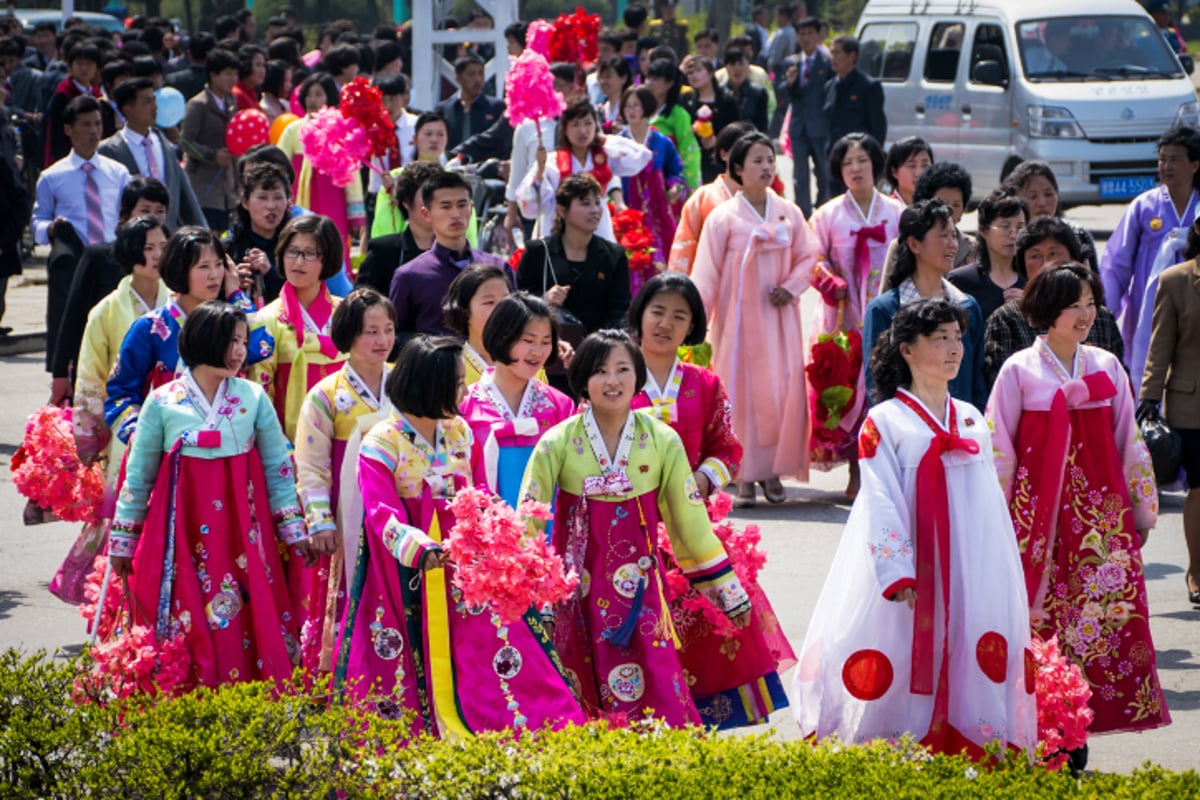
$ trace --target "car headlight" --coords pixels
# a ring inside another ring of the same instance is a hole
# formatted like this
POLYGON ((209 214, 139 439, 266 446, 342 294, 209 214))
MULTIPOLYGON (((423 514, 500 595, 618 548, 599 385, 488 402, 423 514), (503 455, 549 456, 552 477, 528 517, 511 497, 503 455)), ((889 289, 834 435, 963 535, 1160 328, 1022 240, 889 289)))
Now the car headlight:
POLYGON ((1083 132, 1071 113, 1066 108, 1035 105, 1028 105, 1029 132, 1031 137, 1078 139, 1084 138, 1083 132))
POLYGON ((1195 101, 1180 104, 1174 123, 1175 127, 1183 126, 1200 127, 1200 105, 1195 101))

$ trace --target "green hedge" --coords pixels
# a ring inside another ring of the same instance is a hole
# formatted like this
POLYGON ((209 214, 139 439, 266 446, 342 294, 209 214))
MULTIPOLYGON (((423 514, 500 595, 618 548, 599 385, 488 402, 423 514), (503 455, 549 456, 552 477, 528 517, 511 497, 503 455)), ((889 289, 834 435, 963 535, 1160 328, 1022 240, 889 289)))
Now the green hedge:
POLYGON ((86 661, 53 659, 41 653, 28 658, 10 650, 0 656, 0 798, 79 798, 109 796, 128 798, 597 798, 790 798, 794 797, 945 798, 1180 798, 1200 796, 1200 777, 1194 772, 1175 774, 1148 765, 1131 776, 1097 774, 1078 781, 1012 760, 988 771, 959 758, 933 757, 914 745, 836 748, 756 736, 713 735, 697 730, 666 730, 652 723, 630 730, 596 725, 554 733, 485 736, 450 743, 424 739, 405 747, 400 724, 361 716, 342 708, 326 709, 318 697, 300 690, 280 697, 266 686, 245 684, 195 693, 170 701, 143 701, 103 707, 72 700, 73 678, 86 661))

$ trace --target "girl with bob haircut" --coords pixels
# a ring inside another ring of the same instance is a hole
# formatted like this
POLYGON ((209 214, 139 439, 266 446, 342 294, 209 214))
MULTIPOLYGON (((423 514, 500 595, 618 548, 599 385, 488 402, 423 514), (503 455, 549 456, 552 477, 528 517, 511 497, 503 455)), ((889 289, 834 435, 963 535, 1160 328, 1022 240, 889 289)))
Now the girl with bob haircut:
POLYGON ((256 284, 253 294, 261 303, 270 303, 278 297, 284 283, 276 253, 280 234, 292 216, 291 185, 283 168, 273 163, 257 163, 245 169, 242 179, 241 201, 236 212, 235 221, 225 239, 229 254, 236 262, 246 262, 256 274, 256 284))
POLYGON ((160 639, 181 638, 190 656, 190 674, 185 688, 251 681, 288 682, 298 661, 300 630, 285 581, 282 558, 311 557, 307 533, 296 493, 290 448, 267 397, 255 383, 236 377, 247 356, 248 332, 246 313, 220 301, 208 301, 191 310, 179 339, 179 356, 186 366, 181 375, 149 394, 133 441, 112 527, 109 561, 116 576, 127 577, 134 602, 135 623, 152 626, 160 639))
POLYGON ((713 346, 713 368, 731 395, 734 432, 746 447, 735 504, 744 508, 756 503, 755 482, 760 482, 768 502, 779 503, 787 500, 781 476, 807 480, 809 457, 808 401, 804 370, 804 336, 798 297, 810 286, 820 246, 799 208, 770 189, 775 177, 775 153, 772 141, 762 133, 750 133, 734 142, 729 157, 729 174, 739 189, 735 198, 717 207, 703 224, 692 277, 709 314, 709 340, 713 346))
POLYGON ((802 735, 857 744, 907 733, 935 752, 985 759, 988 744, 1031 752, 1037 741, 1037 711, 1034 687, 1026 685, 1030 635, 1027 602, 1020 585, 1021 565, 992 458, 991 437, 983 414, 969 404, 953 398, 949 386, 962 361, 965 314, 959 306, 941 298, 927 298, 903 306, 875 343, 869 363, 880 402, 869 410, 858 437, 862 490, 853 504, 840 544, 813 613, 793 680, 793 706, 802 735))
MULTIPOLYGON (((210 230, 196 226, 185 226, 169 237, 159 261, 159 274, 172 295, 166 304, 153 310, 134 321, 124 339, 107 383, 104 404, 105 423, 121 442, 127 444, 136 427, 142 404, 147 392, 176 378, 180 331, 189 314, 202 303, 223 297, 246 314, 254 311, 253 303, 242 289, 243 278, 249 283, 249 275, 242 276, 227 257, 219 239, 210 230)), ((250 365, 272 354, 275 342, 262 327, 253 327, 250 333, 246 362, 250 365)))
POLYGON ((570 397, 545 383, 543 367, 555 362, 558 342, 557 327, 551 308, 541 299, 523 291, 499 300, 487 321, 483 334, 483 344, 495 365, 470 387, 459 412, 473 432, 472 471, 476 484, 498 496, 515 509, 518 505, 520 487, 527 463, 537 442, 545 432, 574 413, 576 405, 570 397))
POLYGON ((294 441, 300 408, 309 392, 322 379, 338 371, 346 357, 331 339, 333 313, 341 301, 323 283, 339 272, 343 257, 341 236, 330 218, 317 215, 295 217, 285 225, 279 236, 275 257, 285 280, 278 297, 255 315, 256 322, 264 327, 276 344, 274 352, 256 364, 251 374, 266 391, 273 402, 286 435, 294 441))
POLYGON ((488 614, 459 602, 452 586, 454 565, 444 559, 440 542, 456 522, 448 506, 455 493, 475 483, 471 470, 472 436, 469 425, 456 413, 465 391, 461 346, 455 339, 420 335, 406 343, 385 385, 393 412, 364 435, 358 461, 358 484, 366 514, 335 672, 335 687, 352 701, 393 719, 411 713, 411 733, 453 738, 475 732, 580 724, 584 719, 564 674, 551 657, 550 643, 542 627, 523 620, 499 627, 488 614))
POLYGON ((630 269, 630 291, 633 295, 649 277, 665 269, 677 224, 677 211, 688 191, 683 172, 683 163, 673 141, 650 126, 650 120, 659 106, 651 90, 642 86, 626 89, 621 101, 621 113, 628 126, 619 134, 648 148, 654 156, 643 170, 635 175, 622 178, 623 195, 629 208, 644 212, 643 223, 650 234, 653 254, 648 260, 643 256, 630 269))
MULTIPOLYGON (((647 282, 631 304, 628 327, 636 333, 647 368, 646 383, 630 405, 664 421, 679 435, 700 494, 709 500, 738 476, 743 450, 732 429, 732 409, 720 379, 714 372, 678 360, 679 347, 703 343, 707 330, 706 314, 697 289, 690 279, 679 273, 660 273, 647 282)), ((679 623, 679 661, 692 679, 688 686, 703 723, 725 729, 763 721, 771 712, 789 704, 778 674, 794 664, 794 656, 763 591, 755 584, 744 586, 753 601, 752 622, 745 628, 719 632, 683 601, 687 594, 671 598, 670 617, 679 623)))
MULTIPOLYGON (((963 341, 962 366, 949 380, 950 392, 956 398, 981 408, 986 404, 987 390, 982 371, 984 321, 978 303, 951 283, 945 277, 953 267, 958 249, 958 237, 950 207, 940 200, 920 200, 900 215, 895 267, 887 276, 884 291, 867 305, 863 331, 864 346, 878 341, 880 335, 890 327, 893 318, 901 308, 920 299, 943 298, 962 308, 967 317, 962 331, 963 341)), ((879 402, 872 385, 874 371, 868 371, 867 387, 872 393, 874 402, 879 402)))
POLYGON ((975 263, 962 266, 951 271, 947 277, 950 282, 974 298, 980 306, 982 315, 985 321, 1007 301, 1021 298, 1026 281, 1024 270, 1015 259, 1018 238, 1028 221, 1028 208, 1024 200, 1010 189, 1001 188, 994 191, 980 203, 978 210, 978 230, 975 249, 977 256, 975 263))
POLYGON ((390 300, 371 288, 360 288, 351 292, 333 313, 330 337, 339 351, 349 356, 337 372, 322 379, 308 394, 301 407, 297 423, 295 445, 297 484, 313 546, 320 559, 307 587, 309 618, 302 640, 302 665, 309 671, 327 675, 331 670, 345 603, 364 516, 356 475, 361 437, 376 423, 386 419, 392 407, 384 389, 389 371, 387 360, 395 344, 396 314, 390 300))
POLYGON ((701 170, 702 151, 692 128, 692 116, 679 100, 683 84, 683 75, 676 63, 676 58, 653 58, 647 71, 645 84, 653 94, 655 111, 651 112, 650 125, 673 142, 683 162, 683 177, 689 193, 700 187, 702 181, 701 170))
POLYGON ((892 189, 891 198, 901 202, 904 206, 913 205, 916 185, 922 175, 935 161, 931 146, 921 137, 911 136, 896 142, 890 147, 879 175, 892 189))
POLYGON ((462 353, 466 368, 465 382, 468 387, 473 385, 492 367, 493 361, 483 342, 483 330, 497 304, 511 293, 508 275, 502 268, 489 264, 473 264, 457 275, 450 285, 443 302, 444 321, 446 326, 463 339, 462 353))
MULTIPOLYGON (((856 340, 857 350, 862 351, 862 327, 867 306, 880 292, 882 275, 889 243, 897 238, 904 202, 888 197, 875 188, 884 164, 882 148, 870 134, 852 133, 840 138, 829 153, 831 174, 846 186, 846 192, 822 204, 809 220, 821 248, 813 281, 822 298, 822 317, 818 333, 829 335, 844 334, 856 340)), ((832 431, 822 424, 811 427, 810 447, 813 464, 824 470, 846 461, 849 465, 849 480, 845 495, 852 499, 857 494, 859 479, 856 457, 857 434, 868 406, 864 370, 859 370, 853 385, 854 395, 842 412, 839 424, 832 431)), ((810 411, 816 419, 823 410, 815 393, 810 398, 810 411)))
MULTIPOLYGON (((517 188, 516 194, 522 216, 536 220, 535 236, 546 237, 554 230, 556 197, 559 186, 567 176, 586 173, 594 177, 601 187, 604 194, 620 212, 625 206, 620 184, 616 179, 636 175, 651 162, 653 155, 649 149, 627 138, 602 134, 596 111, 584 96, 569 102, 559 119, 557 129, 558 142, 553 158, 549 158, 546 149, 539 144, 533 166, 517 188)), ((607 203, 601 203, 601 218, 596 232, 603 239, 616 243, 607 203)))
POLYGON ((576 594, 554 609, 554 644, 589 717, 622 712, 636 719, 650 712, 674 728, 701 720, 683 675, 666 598, 663 559, 656 542, 659 520, 664 522, 677 562, 691 584, 703 593, 740 628, 750 623, 751 603, 711 525, 679 435, 649 414, 632 411, 631 403, 646 381, 646 367, 639 350, 626 333, 605 329, 586 338, 568 368, 573 390, 590 401, 583 412, 555 426, 541 438, 529 463, 521 490, 521 499, 556 504, 551 539, 553 546, 584 580, 576 594))
POLYGON ((1108 351, 1084 344, 1104 296, 1095 274, 1076 261, 1042 270, 1027 286, 1021 308, 1033 327, 1047 330, 1033 345, 1012 355, 1000 369, 987 411, 993 429, 996 468, 1007 500, 1019 549, 1034 632, 1046 639, 1056 634, 1065 645, 1062 653, 1079 666, 1092 689, 1089 706, 1094 713, 1090 733, 1143 730, 1169 724, 1170 717, 1156 670, 1146 596, 1142 548, 1157 518, 1158 498, 1151 460, 1136 423, 1129 378, 1120 361, 1108 351))

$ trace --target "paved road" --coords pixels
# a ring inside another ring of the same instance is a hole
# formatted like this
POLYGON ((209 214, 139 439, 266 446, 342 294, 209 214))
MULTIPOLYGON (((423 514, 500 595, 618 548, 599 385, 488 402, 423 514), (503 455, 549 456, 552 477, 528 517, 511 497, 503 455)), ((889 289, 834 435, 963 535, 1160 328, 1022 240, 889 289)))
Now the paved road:
MULTIPOLYGON (((61 522, 26 529, 21 522, 22 503, 9 478, 8 463, 20 440, 26 415, 45 400, 47 383, 39 354, 0 358, 0 566, 0 647, 39 648, 76 650, 83 637, 83 623, 75 610, 60 603, 46 591, 46 584, 76 536, 76 527, 61 522)), ((1167 494, 1163 500, 1163 513, 1145 551, 1152 629, 1158 652, 1160 674, 1174 718, 1173 726, 1144 734, 1123 734, 1094 738, 1091 748, 1092 768, 1128 772, 1149 759, 1172 769, 1200 768, 1200 659, 1196 654, 1200 630, 1200 611, 1187 605, 1183 577, 1185 554, 1181 524, 1182 494, 1167 494)), ((779 507, 766 506, 734 515, 740 520, 760 525, 769 561, 761 579, 795 648, 799 649, 816 599, 838 543, 849 508, 839 496, 847 478, 844 470, 814 474, 809 485, 788 484, 789 501, 779 507)), ((44 307, 44 287, 16 285, 10 292, 10 318, 5 321, 21 330, 36 327, 39 310, 44 307)), ((1120 208, 1081 209, 1074 214, 1099 231, 1111 231, 1120 208)), ((792 737, 795 730, 790 711, 779 711, 771 722, 777 736, 792 737)))

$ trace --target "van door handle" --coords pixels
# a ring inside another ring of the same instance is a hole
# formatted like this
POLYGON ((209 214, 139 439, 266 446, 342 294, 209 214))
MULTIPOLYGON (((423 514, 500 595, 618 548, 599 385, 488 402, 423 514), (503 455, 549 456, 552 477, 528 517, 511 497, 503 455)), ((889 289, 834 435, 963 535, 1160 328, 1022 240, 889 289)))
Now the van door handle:
POLYGON ((925 106, 922 102, 916 105, 915 110, 917 114, 925 114, 925 106))
POLYGON ((971 115, 971 108, 970 104, 964 104, 961 110, 963 115, 971 115))

